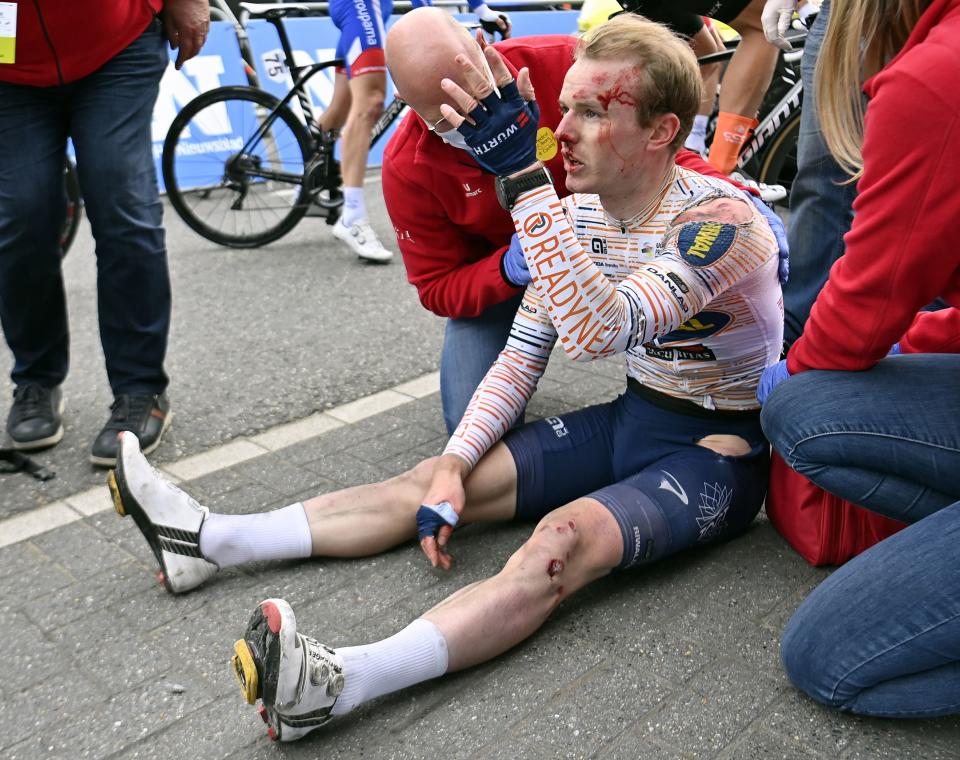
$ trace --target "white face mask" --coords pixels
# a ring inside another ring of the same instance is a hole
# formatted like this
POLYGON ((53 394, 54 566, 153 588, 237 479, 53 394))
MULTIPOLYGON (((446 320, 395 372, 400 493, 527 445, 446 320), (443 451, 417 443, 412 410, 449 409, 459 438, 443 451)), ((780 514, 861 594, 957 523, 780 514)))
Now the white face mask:
POLYGON ((449 145, 464 150, 469 151, 471 150, 464 137, 460 132, 455 129, 443 132, 435 132, 436 135, 443 141, 449 145))
MULTIPOLYGON (((471 150, 463 135, 455 129, 439 132, 435 129, 435 125, 428 125, 428 129, 433 132, 442 140, 453 147, 468 151, 471 150)), ((483 64, 483 70, 486 76, 498 98, 502 96, 496 84, 495 79, 489 64, 485 56, 481 56, 483 64)))

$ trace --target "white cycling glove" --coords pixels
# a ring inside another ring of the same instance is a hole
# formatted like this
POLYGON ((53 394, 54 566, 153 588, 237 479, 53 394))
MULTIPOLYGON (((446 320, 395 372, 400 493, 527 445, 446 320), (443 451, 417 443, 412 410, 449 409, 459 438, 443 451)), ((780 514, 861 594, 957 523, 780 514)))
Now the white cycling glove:
POLYGON ((792 18, 798 4, 797 0, 767 0, 761 15, 761 19, 765 37, 770 43, 783 50, 791 50, 792 46, 785 36, 791 25, 792 18))

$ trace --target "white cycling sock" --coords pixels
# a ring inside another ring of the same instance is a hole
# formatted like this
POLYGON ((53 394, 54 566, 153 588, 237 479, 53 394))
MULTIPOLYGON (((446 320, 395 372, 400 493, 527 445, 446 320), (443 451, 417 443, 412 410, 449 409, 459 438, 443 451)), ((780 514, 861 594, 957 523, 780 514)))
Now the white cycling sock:
POLYGON ((697 114, 695 117, 692 129, 685 142, 684 147, 702 154, 706 152, 705 139, 709 116, 697 114))
POLYGON ((342 219, 344 226, 349 227, 357 222, 367 218, 367 212, 365 206, 363 191, 363 187, 343 187, 343 191, 344 201, 342 213, 342 219))
POLYGON ((254 561, 307 558, 312 554, 312 540, 310 528, 302 503, 296 503, 286 507, 268 512, 248 515, 209 514, 203 523, 200 535, 199 545, 204 557, 223 568, 254 561))
POLYGON ((344 714, 366 701, 442 675, 447 671, 448 659, 446 643, 439 629, 430 621, 420 618, 393 636, 376 643, 336 649, 336 654, 343 660, 345 681, 344 689, 331 712, 334 716, 344 714))

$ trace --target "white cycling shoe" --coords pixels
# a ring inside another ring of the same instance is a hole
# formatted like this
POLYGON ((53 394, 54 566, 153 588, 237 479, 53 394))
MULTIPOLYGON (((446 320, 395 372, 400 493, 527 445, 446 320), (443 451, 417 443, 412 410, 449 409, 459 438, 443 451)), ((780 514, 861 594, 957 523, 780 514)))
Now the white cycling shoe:
POLYGON ((235 643, 231 665, 246 701, 251 705, 261 698, 260 716, 268 724, 267 733, 275 741, 295 741, 330 721, 332 709, 344 687, 343 664, 334 651, 314 639, 297 632, 295 615, 289 604, 281 599, 267 599, 259 604, 252 614, 243 638, 235 643))
POLYGON ((332 232, 335 237, 343 242, 361 258, 372 262, 383 263, 389 262, 393 257, 393 253, 384 247, 377 237, 369 221, 365 219, 354 223, 347 227, 340 218, 332 228, 332 232))
POLYGON ((199 535, 208 511, 187 494, 169 482, 149 464, 141 452, 138 438, 133 432, 121 432, 115 470, 109 473, 108 482, 116 511, 122 516, 130 515, 146 539, 160 566, 159 578, 170 593, 182 593, 198 587, 219 571, 218 566, 205 558, 200 550, 199 535))

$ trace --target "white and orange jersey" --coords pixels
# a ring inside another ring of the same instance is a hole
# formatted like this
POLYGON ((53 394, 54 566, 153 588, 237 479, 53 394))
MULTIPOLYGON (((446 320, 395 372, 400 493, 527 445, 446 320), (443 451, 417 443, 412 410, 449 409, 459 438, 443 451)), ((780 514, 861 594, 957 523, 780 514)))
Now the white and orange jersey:
POLYGON ((672 181, 646 211, 624 223, 605 214, 596 195, 574 195, 560 201, 552 187, 540 187, 522 194, 512 213, 533 281, 517 313, 507 344, 479 387, 445 451, 475 464, 516 420, 535 389, 557 339, 568 357, 583 362, 623 352, 628 376, 661 393, 690 401, 710 410, 752 410, 759 406, 755 396, 761 371, 778 360, 782 344, 783 306, 778 277, 778 249, 770 227, 751 203, 734 203, 736 223, 725 221, 732 214, 702 204, 721 199, 745 200, 743 195, 730 184, 676 166, 672 181))

